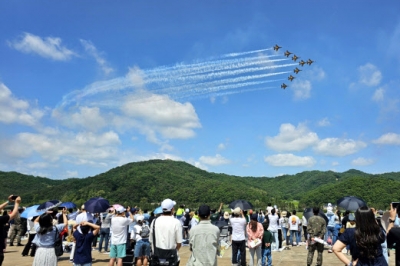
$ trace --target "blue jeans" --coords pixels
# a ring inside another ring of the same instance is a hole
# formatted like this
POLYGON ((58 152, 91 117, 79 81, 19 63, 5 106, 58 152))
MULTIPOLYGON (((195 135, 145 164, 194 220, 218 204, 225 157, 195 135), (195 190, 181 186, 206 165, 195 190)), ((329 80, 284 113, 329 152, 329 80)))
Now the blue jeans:
POLYGON ((105 242, 104 250, 107 252, 108 250, 109 239, 110 233, 110 228, 101 228, 100 231, 100 235, 99 248, 99 252, 101 252, 103 243, 103 239, 105 242))
POLYGON ((327 228, 326 235, 326 241, 328 240, 328 236, 331 236, 332 241, 331 245, 333 246, 333 245, 336 241, 338 236, 338 232, 335 227, 328 226, 327 228))
POLYGON ((282 227, 281 230, 282 230, 283 240, 286 241, 288 229, 286 227, 282 227))
POLYGON ((272 261, 271 250, 270 248, 263 248, 262 251, 262 266, 266 266, 266 262, 268 261, 268 266, 271 266, 272 265, 272 261))
POLYGON ((295 237, 295 239, 298 246, 300 242, 299 231, 297 230, 290 230, 290 244, 293 245, 293 234, 295 237))

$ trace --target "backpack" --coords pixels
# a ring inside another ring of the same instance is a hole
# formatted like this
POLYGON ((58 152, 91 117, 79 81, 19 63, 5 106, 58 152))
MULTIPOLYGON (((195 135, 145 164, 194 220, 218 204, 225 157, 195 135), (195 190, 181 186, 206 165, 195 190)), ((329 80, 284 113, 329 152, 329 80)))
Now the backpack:
POLYGON ((144 224, 143 224, 141 229, 140 236, 143 238, 148 238, 150 233, 150 229, 148 225, 144 224))

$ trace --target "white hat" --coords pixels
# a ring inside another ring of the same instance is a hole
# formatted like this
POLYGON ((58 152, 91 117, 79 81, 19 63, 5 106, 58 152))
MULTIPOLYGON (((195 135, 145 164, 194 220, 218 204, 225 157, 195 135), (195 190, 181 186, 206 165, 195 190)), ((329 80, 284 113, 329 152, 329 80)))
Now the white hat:
POLYGON ((168 212, 172 210, 176 204, 176 202, 171 200, 172 199, 165 199, 161 204, 161 206, 163 210, 163 211, 167 211, 168 212))
POLYGON ((186 213, 189 213, 190 211, 187 207, 185 210, 186 213))
POLYGON ((328 206, 331 207, 333 205, 330 203, 328 203, 328 206))
POLYGON ((84 210, 85 210, 85 206, 86 205, 82 204, 81 209, 84 210))
POLYGON ((144 216, 142 215, 138 215, 136 218, 137 221, 143 221, 144 220, 144 216))
POLYGON ((122 213, 126 211, 126 209, 122 206, 118 206, 120 207, 116 208, 117 213, 122 213))

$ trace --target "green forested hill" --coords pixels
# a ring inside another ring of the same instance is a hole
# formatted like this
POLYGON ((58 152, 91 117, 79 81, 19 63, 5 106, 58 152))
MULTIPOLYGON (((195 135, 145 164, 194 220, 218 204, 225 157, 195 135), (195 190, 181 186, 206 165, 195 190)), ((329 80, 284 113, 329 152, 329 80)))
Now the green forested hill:
POLYGON ((168 196, 180 203, 196 205, 200 203, 206 203, 216 206, 221 202, 227 203, 233 200, 242 198, 251 201, 257 207, 264 207, 269 202, 283 206, 284 202, 289 202, 293 200, 300 200, 300 207, 310 206, 334 201, 345 195, 355 195, 363 198, 370 204, 380 208, 387 206, 390 201, 397 200, 397 192, 400 187, 400 173, 392 173, 376 175, 367 174, 353 169, 343 173, 312 171, 308 171, 292 175, 285 175, 274 178, 262 177, 242 177, 212 173, 197 168, 187 163, 169 160, 152 160, 148 161, 131 163, 110 170, 96 176, 79 179, 54 180, 46 178, 30 176, 14 172, 0 172, 0 177, 3 185, 0 194, 4 199, 11 194, 18 194, 22 196, 25 204, 39 203, 52 199, 59 199, 63 201, 71 201, 80 204, 92 197, 99 196, 106 198, 112 203, 118 203, 128 205, 137 205, 148 207, 153 203, 157 204, 168 196))

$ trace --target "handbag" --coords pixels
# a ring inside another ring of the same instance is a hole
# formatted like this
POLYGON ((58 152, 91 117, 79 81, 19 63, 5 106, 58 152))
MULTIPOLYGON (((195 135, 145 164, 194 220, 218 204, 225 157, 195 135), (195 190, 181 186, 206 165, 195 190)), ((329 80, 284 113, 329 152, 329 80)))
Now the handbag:
POLYGON ((54 245, 55 255, 58 257, 63 255, 63 249, 62 240, 59 235, 59 233, 57 227, 55 227, 56 229, 55 240, 54 245))

